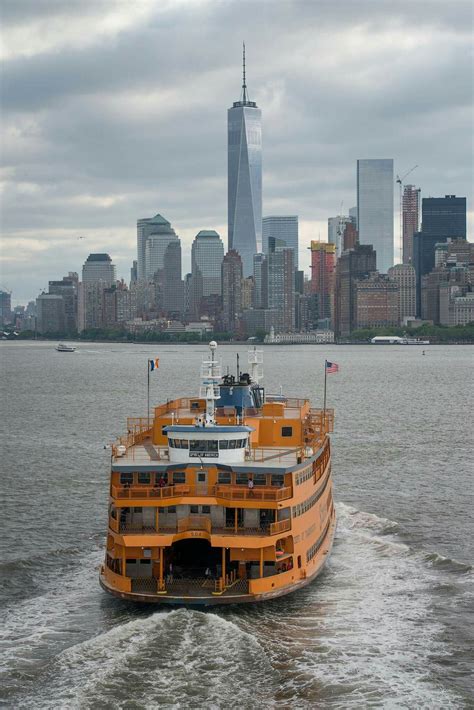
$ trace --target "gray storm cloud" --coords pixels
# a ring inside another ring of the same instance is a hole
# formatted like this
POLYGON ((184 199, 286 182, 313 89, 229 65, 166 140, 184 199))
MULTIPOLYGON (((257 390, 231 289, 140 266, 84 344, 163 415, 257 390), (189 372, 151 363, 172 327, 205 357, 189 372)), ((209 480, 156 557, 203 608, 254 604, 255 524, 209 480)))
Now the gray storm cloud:
POLYGON ((80 2, 12 1, 1 4, 5 51, 2 87, 3 168, 2 183, 2 283, 13 290, 16 302, 33 298, 49 279, 80 268, 89 251, 104 250, 109 252, 125 277, 135 253, 135 219, 161 212, 171 221, 187 247, 200 228, 217 228, 226 238, 226 109, 239 97, 241 40, 247 40, 249 94, 263 110, 264 148, 264 213, 281 212, 299 213, 304 240, 324 235, 326 218, 355 203, 355 160, 360 157, 394 157, 397 173, 419 164, 412 177, 426 195, 465 194, 472 205, 472 8, 470 2, 268 2, 80 2))

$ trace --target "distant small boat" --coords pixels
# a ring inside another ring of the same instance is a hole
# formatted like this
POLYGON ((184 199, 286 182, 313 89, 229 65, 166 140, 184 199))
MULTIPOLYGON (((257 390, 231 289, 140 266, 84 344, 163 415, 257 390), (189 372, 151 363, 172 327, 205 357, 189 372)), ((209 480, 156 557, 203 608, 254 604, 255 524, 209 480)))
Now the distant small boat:
POLYGON ((60 343, 56 346, 56 350, 59 352, 73 352, 77 349, 73 346, 62 343, 60 343))
POLYGON ((395 336, 377 336, 371 339, 371 344, 388 345, 429 345, 431 341, 415 338, 411 338, 395 336))

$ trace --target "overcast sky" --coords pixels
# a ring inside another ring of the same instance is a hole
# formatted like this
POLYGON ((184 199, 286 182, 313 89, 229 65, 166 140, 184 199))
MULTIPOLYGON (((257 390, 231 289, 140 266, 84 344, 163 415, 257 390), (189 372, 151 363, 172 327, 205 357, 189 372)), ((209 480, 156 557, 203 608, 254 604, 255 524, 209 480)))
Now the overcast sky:
POLYGON ((191 238, 201 229, 216 229, 227 241, 227 195, 226 110, 240 96, 241 42, 246 41, 249 96, 263 111, 263 214, 298 214, 300 219, 300 264, 307 267, 309 239, 327 238, 327 218, 355 205, 356 158, 394 157, 396 173, 402 174, 419 164, 408 180, 420 186, 424 196, 455 194, 468 197, 470 236, 472 241, 472 97, 472 2, 468 0, 355 0, 267 1, 91 0, 1 0, 3 73, 1 107, 3 136, 1 218, 3 236, 1 286, 12 289, 15 304, 35 298, 48 281, 80 269, 89 252, 110 252, 119 275, 129 279, 130 264, 136 256, 136 219, 162 213, 182 237, 184 270, 189 270, 191 238))

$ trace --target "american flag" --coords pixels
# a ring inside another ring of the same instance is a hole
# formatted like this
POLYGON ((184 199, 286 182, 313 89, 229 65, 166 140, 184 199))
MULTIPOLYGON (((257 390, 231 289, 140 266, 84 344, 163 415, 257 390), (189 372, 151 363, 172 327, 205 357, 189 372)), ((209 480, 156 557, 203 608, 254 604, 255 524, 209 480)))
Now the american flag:
POLYGON ((339 370, 339 365, 335 363, 327 361, 326 362, 326 373, 337 373, 339 370))

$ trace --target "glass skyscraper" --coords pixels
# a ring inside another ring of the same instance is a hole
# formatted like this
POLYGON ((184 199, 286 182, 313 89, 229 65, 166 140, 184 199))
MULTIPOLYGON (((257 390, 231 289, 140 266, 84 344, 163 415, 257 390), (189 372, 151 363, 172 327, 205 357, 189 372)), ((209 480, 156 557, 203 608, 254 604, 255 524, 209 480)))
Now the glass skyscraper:
POLYGON ((359 238, 359 244, 372 244, 376 253, 376 267, 379 272, 386 273, 394 263, 394 182, 393 159, 363 159, 357 161, 357 214, 359 238))
POLYGON ((243 79, 241 99, 228 110, 228 248, 236 250, 242 258, 244 278, 253 274, 253 255, 262 251, 262 151, 261 128, 261 111, 254 102, 248 100, 245 73, 245 47, 244 45, 243 66, 243 79))
POLYGON ((292 248, 294 252, 294 259, 295 267, 298 268, 298 216, 294 215, 282 215, 280 216, 271 216, 263 217, 262 224, 262 249, 264 254, 269 254, 269 240, 272 236, 278 240, 283 240, 288 248, 292 248))

